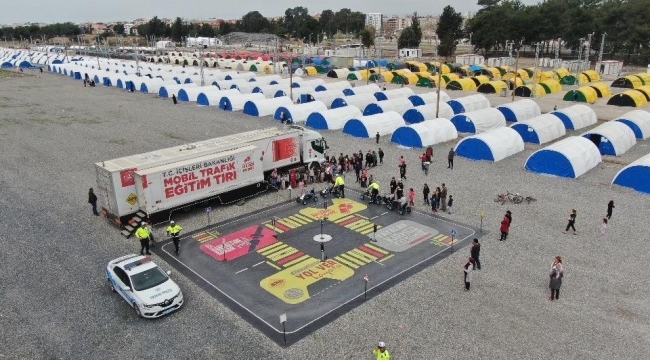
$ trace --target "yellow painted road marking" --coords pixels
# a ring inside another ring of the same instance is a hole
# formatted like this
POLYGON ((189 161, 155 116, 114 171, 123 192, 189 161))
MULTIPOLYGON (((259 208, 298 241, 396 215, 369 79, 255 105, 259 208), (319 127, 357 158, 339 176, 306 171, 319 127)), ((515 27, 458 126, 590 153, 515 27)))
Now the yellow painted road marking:
POLYGON ((368 243, 367 243, 363 245, 371 249, 384 254, 389 254, 389 252, 381 248, 368 243))
POLYGON ((356 215, 349 215, 347 216, 346 216, 342 218, 338 219, 335 221, 334 222, 338 224, 339 223, 343 222, 351 218, 356 215))
POLYGON ((377 260, 377 257, 376 257, 358 249, 354 249, 349 252, 350 253, 352 253, 358 256, 368 260, 368 262, 374 261, 377 260))
POLYGON ((360 265, 358 266, 362 266, 366 264, 367 263, 360 261, 362 260, 357 259, 349 254, 341 254, 340 256, 348 261, 360 265))
POLYGON ((382 262, 391 258, 395 255, 394 254, 390 254, 392 255, 389 255, 379 260, 379 262, 382 262))
POLYGON ((283 243, 279 241, 275 243, 265 247, 259 250, 256 251, 259 253, 261 253, 266 252, 274 248, 283 244, 283 243))
POLYGON ((277 233, 283 233, 284 231, 270 224, 265 224, 266 227, 276 232, 277 233))
POLYGON ((299 226, 296 226, 290 223, 284 219, 279 219, 281 220, 277 220, 277 222, 286 226, 292 229, 293 229, 299 226))
POLYGON ((359 267, 359 266, 353 263, 346 260, 339 256, 338 256, 334 258, 334 259, 346 265, 355 269, 358 269, 359 267))
POLYGON ((289 217, 281 219, 281 222, 284 223, 288 224, 293 228, 297 228, 302 226, 303 224, 299 222, 292 220, 291 217, 289 217))
POLYGON ((363 219, 348 225, 347 228, 354 231, 358 231, 358 229, 362 228, 370 224, 371 226, 372 224, 368 221, 363 219))
POLYGON ((357 228, 357 232, 364 234, 367 234, 373 231, 374 227, 374 224, 369 224, 365 226, 358 229, 357 228))
POLYGON ((297 213, 292 216, 303 221, 306 223, 310 223, 314 221, 312 218, 297 213))
POLYGON ((290 219, 292 221, 301 225, 305 225, 309 222, 307 222, 301 219, 294 215, 295 216, 290 216, 286 219, 290 219))
POLYGON ((352 261, 356 261, 358 264, 363 265, 364 265, 370 262, 362 256, 360 256, 352 251, 348 251, 347 253, 340 255, 343 256, 347 259, 348 258, 352 261))
POLYGON ((310 258, 310 256, 308 255, 303 255, 303 256, 291 261, 284 264, 283 267, 287 267, 292 266, 310 258))
POLYGON ((268 250, 267 249, 263 249, 259 252, 264 256, 268 256, 275 252, 285 248, 289 246, 281 242, 281 245, 268 250))
POLYGON ((282 269, 278 266, 268 261, 266 261, 267 264, 272 267, 278 270, 280 270, 282 269))
POLYGON ((281 259, 291 255, 298 252, 298 250, 292 247, 288 247, 280 251, 267 256, 268 259, 275 261, 277 261, 281 259))

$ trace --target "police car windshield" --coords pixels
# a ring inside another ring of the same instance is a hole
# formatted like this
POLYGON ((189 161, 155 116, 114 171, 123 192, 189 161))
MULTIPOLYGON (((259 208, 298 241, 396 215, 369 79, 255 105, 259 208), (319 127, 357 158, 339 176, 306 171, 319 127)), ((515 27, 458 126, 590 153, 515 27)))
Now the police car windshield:
POLYGON ((131 278, 134 290, 139 291, 145 290, 154 287, 163 283, 168 280, 167 276, 159 267, 155 267, 140 273, 132 275, 131 278))

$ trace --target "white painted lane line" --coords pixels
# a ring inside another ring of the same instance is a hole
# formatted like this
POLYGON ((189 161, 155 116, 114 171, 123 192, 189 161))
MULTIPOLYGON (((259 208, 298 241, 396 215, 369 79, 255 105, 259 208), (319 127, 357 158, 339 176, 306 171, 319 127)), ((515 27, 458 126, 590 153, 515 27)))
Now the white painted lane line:
POLYGON ((248 270, 248 268, 244 268, 244 269, 238 271, 234 274, 242 273, 241 272, 248 270))
POLYGON ((262 261, 260 262, 255 264, 251 267, 259 266, 258 265, 266 263, 264 262, 266 261, 262 261))
POLYGON ((381 216, 383 216, 389 213, 390 212, 387 212, 383 213, 377 216, 371 218, 368 220, 373 220, 381 216))

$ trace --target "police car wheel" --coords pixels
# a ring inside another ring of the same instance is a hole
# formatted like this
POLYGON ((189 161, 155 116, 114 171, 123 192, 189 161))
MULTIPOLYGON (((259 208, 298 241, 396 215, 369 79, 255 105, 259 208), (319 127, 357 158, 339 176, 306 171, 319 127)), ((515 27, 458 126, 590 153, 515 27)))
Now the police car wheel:
POLYGON ((109 289, 110 287, 111 292, 116 292, 116 290, 113 284, 110 280, 108 280, 109 284, 109 289))
POLYGON ((135 312, 138 317, 142 317, 142 314, 139 308, 136 303, 133 303, 133 306, 135 310, 135 312))

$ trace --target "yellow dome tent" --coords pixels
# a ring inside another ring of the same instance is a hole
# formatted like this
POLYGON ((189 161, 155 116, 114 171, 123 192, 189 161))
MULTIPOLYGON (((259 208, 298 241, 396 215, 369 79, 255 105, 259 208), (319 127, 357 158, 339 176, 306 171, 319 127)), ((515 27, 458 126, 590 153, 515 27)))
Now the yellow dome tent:
POLYGON ((514 91, 516 96, 525 97, 534 97, 539 98, 546 96, 546 92, 540 84, 536 85, 526 85, 517 87, 514 91))
POLYGON ((597 101, 598 97, 597 93, 595 89, 589 86, 584 86, 575 90, 571 90, 567 92, 563 98, 564 101, 573 101, 593 104, 597 101))
POLYGON ((529 79, 530 78, 529 74, 526 70, 522 69, 518 69, 517 72, 523 80, 529 79))
POLYGON ((612 83, 611 87, 624 88, 628 88, 635 89, 644 85, 643 82, 640 77, 629 75, 628 76, 624 76, 617 79, 612 83))
POLYGON ((645 86, 646 85, 650 85, 650 74, 648 73, 638 73, 633 75, 641 79, 645 86))
POLYGON ((542 72, 540 77, 540 81, 553 80, 558 80, 557 75, 555 72, 551 71, 544 71, 546 72, 542 72))
POLYGON ((305 73, 310 76, 314 76, 318 75, 318 73, 317 69, 313 66, 306 66, 305 68, 304 66, 305 73))
POLYGON ((490 82, 490 78, 487 76, 483 75, 479 75, 479 76, 472 77, 469 79, 471 79, 475 82, 477 87, 481 85, 482 84, 490 82))
POLYGON ((446 89, 451 90, 461 90, 466 92, 476 90, 477 88, 476 84, 472 79, 466 78, 464 79, 459 79, 451 81, 447 84, 446 89))
POLYGON ((641 107, 646 106, 648 102, 645 96, 641 91, 635 90, 628 90, 620 94, 615 95, 611 97, 607 104, 610 105, 632 107, 641 107))
POLYGON ((608 85, 602 82, 598 82, 588 85, 591 87, 595 89, 599 98, 608 97, 612 95, 611 89, 610 89, 608 85))
POLYGON ((485 83, 480 84, 477 88, 477 92, 487 94, 500 94, 502 90, 507 90, 508 86, 506 82, 499 80, 495 81, 492 81, 485 83))
POLYGON ((590 82, 594 82, 602 80, 599 74, 593 70, 587 70, 581 73, 585 75, 589 78, 590 82))
POLYGON ((541 82, 540 83, 540 84, 543 88, 545 91, 545 93, 550 94, 557 93, 562 91, 562 87, 558 80, 546 80, 541 82))
POLYGON ((568 69, 564 68, 559 68, 555 71, 559 79, 561 79, 570 74, 570 72, 568 69))
POLYGON ((636 90, 642 92, 646 97, 646 98, 650 103, 650 85, 644 85, 634 90, 636 90))

